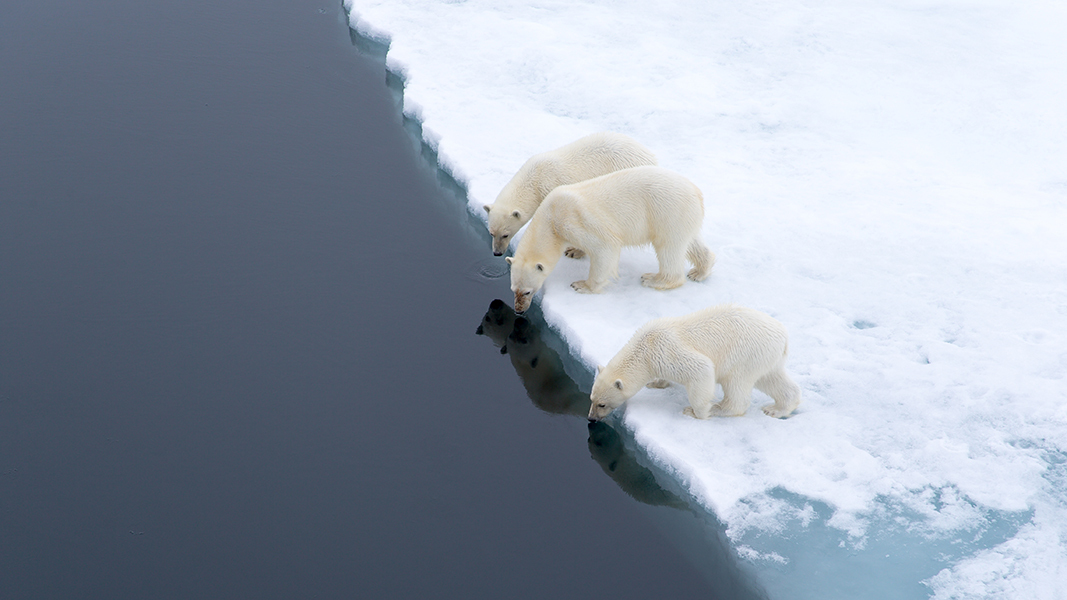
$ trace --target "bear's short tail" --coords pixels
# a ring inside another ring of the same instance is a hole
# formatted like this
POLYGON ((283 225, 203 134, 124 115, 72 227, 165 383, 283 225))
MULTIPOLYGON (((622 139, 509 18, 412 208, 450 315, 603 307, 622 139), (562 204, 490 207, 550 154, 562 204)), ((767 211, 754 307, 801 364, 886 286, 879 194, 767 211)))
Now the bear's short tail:
POLYGON ((688 279, 695 281, 703 281, 708 278, 712 267, 715 261, 715 254, 706 247, 700 239, 694 239, 690 244, 687 250, 687 259, 694 267, 688 272, 688 279))

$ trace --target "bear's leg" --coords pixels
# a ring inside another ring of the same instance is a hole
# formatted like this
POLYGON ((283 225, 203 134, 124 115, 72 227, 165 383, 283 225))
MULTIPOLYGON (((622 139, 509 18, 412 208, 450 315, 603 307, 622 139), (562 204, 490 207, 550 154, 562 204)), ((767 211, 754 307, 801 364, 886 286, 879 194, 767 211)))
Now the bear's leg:
POLYGON ((764 376, 756 382, 755 387, 775 400, 774 405, 767 405, 762 407, 763 412, 769 416, 776 418, 783 418, 791 414, 801 402, 801 394, 799 386, 785 373, 784 369, 780 365, 776 370, 764 376))
POLYGON ((685 247, 673 242, 667 245, 655 247, 660 269, 658 273, 645 273, 641 278, 642 285, 660 290, 665 290, 679 287, 685 283, 685 247))
POLYGON ((688 278, 693 281, 704 281, 710 274, 711 269, 715 261, 715 254, 706 247, 700 239, 693 239, 690 243, 686 255, 687 259, 695 267, 687 273, 688 278))
POLYGON ((716 406, 717 412, 720 416, 741 416, 745 414, 751 401, 751 391, 753 386, 751 382, 747 381, 736 381, 732 380, 722 382, 724 394, 723 400, 716 406))
POLYGON ((704 356, 695 356, 693 361, 685 361, 686 364, 699 365, 698 371, 689 373, 685 380, 678 382, 685 385, 691 406, 684 409, 683 414, 699 419, 706 419, 712 416, 716 387, 715 371, 714 364, 704 356))
POLYGON ((610 280, 617 272, 621 252, 620 248, 587 247, 587 255, 590 260, 590 269, 588 279, 572 282, 572 288, 581 293, 600 293, 610 280))

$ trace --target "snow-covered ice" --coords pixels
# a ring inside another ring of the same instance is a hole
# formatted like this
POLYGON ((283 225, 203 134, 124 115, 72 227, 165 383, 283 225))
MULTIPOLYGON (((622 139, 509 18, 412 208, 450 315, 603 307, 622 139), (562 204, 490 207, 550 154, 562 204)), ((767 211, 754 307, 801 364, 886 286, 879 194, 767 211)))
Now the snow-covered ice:
POLYGON ((1059 1, 943 0, 684 1, 346 0, 356 31, 389 42, 388 65, 405 79, 405 111, 419 119, 446 168, 466 184, 472 208, 478 215, 527 157, 602 129, 627 133, 655 151, 662 165, 690 177, 705 193, 704 240, 719 257, 710 280, 666 293, 642 288, 637 278, 656 264, 650 248, 625 251, 618 280, 602 295, 578 295, 568 284, 584 277, 588 262, 563 260, 546 283, 541 309, 585 364, 604 364, 646 320, 732 301, 770 313, 791 331, 789 369, 803 389, 805 402, 790 420, 767 419, 757 406, 770 400, 758 392, 746 417, 700 422, 681 416, 686 397, 678 389, 644 390, 617 417, 652 459, 722 520, 737 551, 774 598, 890 597, 1067 599, 1067 34, 1067 4, 1059 1))

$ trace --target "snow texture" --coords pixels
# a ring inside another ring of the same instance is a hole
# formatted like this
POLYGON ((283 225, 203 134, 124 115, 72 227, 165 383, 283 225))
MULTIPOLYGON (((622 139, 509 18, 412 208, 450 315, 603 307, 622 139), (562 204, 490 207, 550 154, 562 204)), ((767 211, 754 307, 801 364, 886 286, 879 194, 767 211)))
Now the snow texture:
POLYGON ((750 564, 773 598, 856 597, 845 583, 828 581, 836 560, 853 579, 867 577, 862 597, 890 597, 1067 599, 1067 34, 1067 4, 1056 0, 1019 3, 1006 0, 724 1, 347 0, 353 29, 390 44, 386 64, 405 79, 405 112, 419 119, 445 167, 465 182, 473 211, 479 215, 527 157, 603 129, 631 135, 704 190, 706 211, 703 239, 719 258, 709 281, 662 293, 639 286, 639 274, 656 269, 650 248, 625 251, 618 280, 601 295, 578 295, 569 284, 584 277, 589 263, 565 259, 548 280, 541 302, 546 317, 586 365, 604 364, 648 320, 730 301, 765 311, 785 324, 791 335, 788 369, 803 389, 804 401, 795 417, 775 421, 758 411, 769 399, 757 392, 745 417, 699 421, 682 416, 683 390, 643 390, 616 417, 651 457, 723 521, 741 559, 750 564))

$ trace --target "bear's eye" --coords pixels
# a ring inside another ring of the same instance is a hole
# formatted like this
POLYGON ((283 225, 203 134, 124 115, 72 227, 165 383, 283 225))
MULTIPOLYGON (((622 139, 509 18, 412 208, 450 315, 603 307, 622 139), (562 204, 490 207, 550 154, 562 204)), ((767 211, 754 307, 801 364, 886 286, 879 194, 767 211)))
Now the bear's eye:
POLYGON ((598 408, 606 408, 606 404, 602 403, 599 403, 598 406, 598 408))
POLYGON ((503 235, 501 235, 501 239, 505 239, 509 237, 508 233, 503 235))

